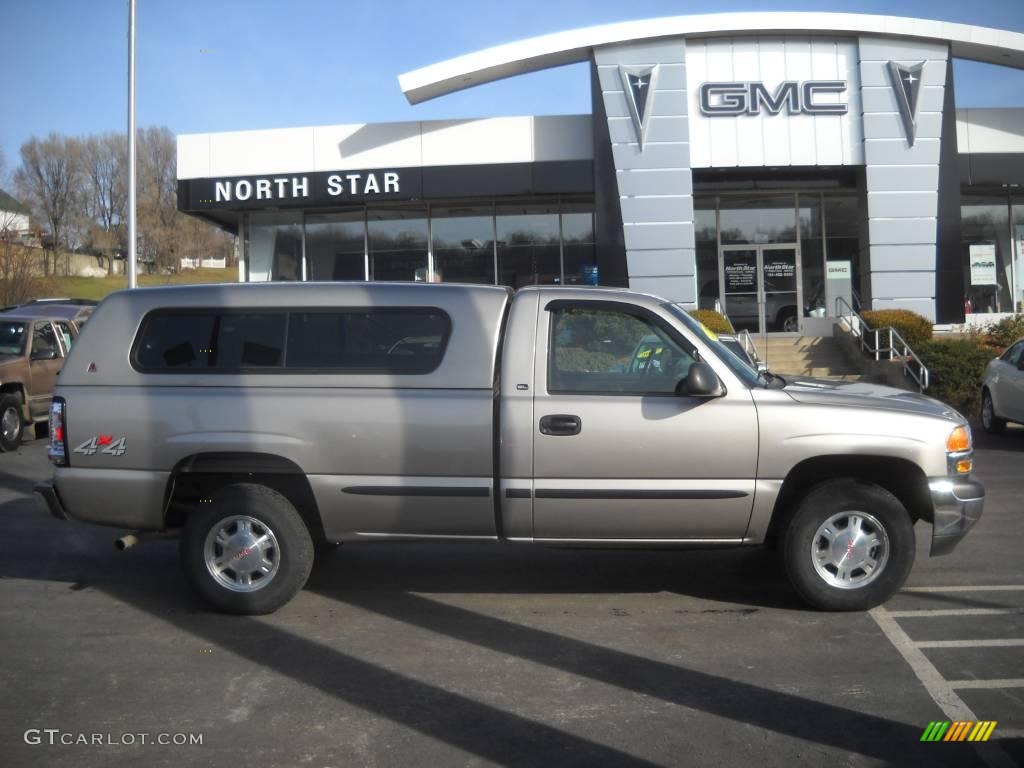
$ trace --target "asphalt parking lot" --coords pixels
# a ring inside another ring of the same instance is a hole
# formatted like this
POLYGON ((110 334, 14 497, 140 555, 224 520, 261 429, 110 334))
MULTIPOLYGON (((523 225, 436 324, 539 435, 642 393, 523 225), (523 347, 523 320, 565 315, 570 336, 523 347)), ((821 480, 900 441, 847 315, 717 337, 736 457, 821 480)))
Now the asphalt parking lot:
POLYGON ((31 495, 32 483, 51 474, 42 439, 0 458, 0 764, 7 766, 219 765, 240 757, 263 766, 434 765, 698 765, 763 764, 1011 766, 1024 763, 1024 571, 1019 547, 1024 533, 1024 429, 1011 429, 1001 438, 978 437, 977 474, 989 491, 984 519, 951 556, 927 559, 928 525, 918 526, 918 561, 905 591, 871 614, 822 614, 805 609, 794 597, 772 555, 759 551, 676 552, 562 551, 491 545, 345 546, 318 561, 306 590, 273 617, 245 618, 214 614, 188 591, 178 567, 174 542, 149 542, 122 554, 111 547, 117 531, 55 521, 31 495), (925 727, 938 720, 997 721, 989 743, 921 743, 925 727), (202 744, 142 744, 163 735, 201 735, 202 744), (81 736, 102 735, 101 744, 60 744, 81 736))

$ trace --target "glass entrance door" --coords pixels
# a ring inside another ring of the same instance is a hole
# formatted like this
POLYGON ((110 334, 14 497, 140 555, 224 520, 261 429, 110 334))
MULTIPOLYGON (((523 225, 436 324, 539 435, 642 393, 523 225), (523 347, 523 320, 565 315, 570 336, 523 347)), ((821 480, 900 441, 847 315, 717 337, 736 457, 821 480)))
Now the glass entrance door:
POLYGON ((796 245, 763 245, 759 246, 723 246, 720 251, 720 293, 723 310, 737 330, 746 330, 752 333, 783 332, 794 333, 799 330, 799 253, 796 245))

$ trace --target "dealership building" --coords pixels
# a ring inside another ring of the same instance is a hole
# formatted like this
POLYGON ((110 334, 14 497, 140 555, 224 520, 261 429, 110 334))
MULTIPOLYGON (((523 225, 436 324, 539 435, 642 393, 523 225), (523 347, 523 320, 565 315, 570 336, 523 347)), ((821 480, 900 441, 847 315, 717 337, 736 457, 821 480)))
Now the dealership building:
POLYGON ((957 109, 951 72, 954 58, 1024 70, 1024 34, 930 20, 832 13, 728 13, 627 22, 547 35, 469 54, 399 76, 399 85, 412 104, 492 81, 576 62, 590 62, 591 114, 355 124, 184 135, 178 137, 178 208, 238 233, 240 280, 426 280, 510 285, 547 284, 630 286, 691 307, 721 308, 737 326, 756 332, 826 334, 844 306, 912 309, 942 324, 963 322, 966 313, 991 317, 1024 308, 1024 108, 957 109))

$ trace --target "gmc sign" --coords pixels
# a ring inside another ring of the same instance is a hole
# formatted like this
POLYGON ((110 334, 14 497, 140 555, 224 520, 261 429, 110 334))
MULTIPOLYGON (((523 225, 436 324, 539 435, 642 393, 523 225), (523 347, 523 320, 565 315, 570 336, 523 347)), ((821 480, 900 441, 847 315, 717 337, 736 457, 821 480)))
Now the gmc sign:
POLYGON ((817 98, 823 94, 842 94, 847 90, 847 82, 838 80, 809 80, 801 83, 796 81, 783 81, 773 93, 761 82, 706 82, 699 87, 699 104, 701 113, 708 116, 726 116, 755 115, 763 110, 772 115, 780 114, 785 107, 789 115, 803 114, 816 115, 839 115, 848 113, 848 104, 841 102, 821 103, 817 98))

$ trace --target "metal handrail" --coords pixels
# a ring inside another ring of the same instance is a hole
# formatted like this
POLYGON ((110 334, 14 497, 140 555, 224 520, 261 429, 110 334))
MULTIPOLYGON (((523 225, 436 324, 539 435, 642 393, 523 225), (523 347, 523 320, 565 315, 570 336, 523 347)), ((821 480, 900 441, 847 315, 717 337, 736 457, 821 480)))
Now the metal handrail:
POLYGON ((854 337, 859 340, 862 351, 874 356, 875 361, 883 360, 883 355, 887 355, 890 361, 898 358, 902 364, 903 374, 913 379, 921 392, 928 388, 930 380, 929 370, 896 329, 890 326, 872 329, 864 318, 842 297, 836 297, 836 315, 844 321, 854 337), (869 341, 869 336, 874 339, 873 347, 869 341), (887 345, 882 347, 883 339, 887 340, 887 345), (845 307, 847 312, 841 311, 845 307), (912 364, 917 364, 915 369, 912 364))
POLYGON ((760 362, 760 358, 758 354, 757 349, 749 330, 743 329, 735 334, 738 341, 744 350, 752 360, 756 363, 760 362))

